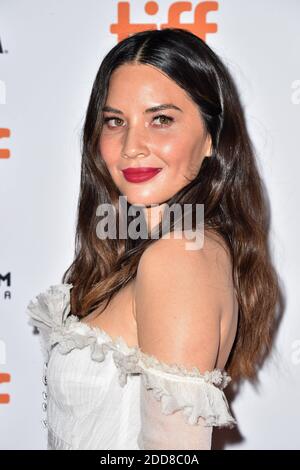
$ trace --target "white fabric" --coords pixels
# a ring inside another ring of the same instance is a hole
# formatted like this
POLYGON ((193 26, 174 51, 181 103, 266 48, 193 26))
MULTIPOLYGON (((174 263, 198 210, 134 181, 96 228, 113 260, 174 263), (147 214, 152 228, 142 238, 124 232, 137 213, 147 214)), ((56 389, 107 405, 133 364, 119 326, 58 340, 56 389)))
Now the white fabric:
POLYGON ((47 410, 48 450, 68 449, 119 450, 156 449, 211 449, 212 426, 234 426, 236 422, 230 413, 226 397, 223 391, 231 379, 226 372, 216 369, 201 374, 196 367, 190 370, 181 365, 175 364, 171 365, 163 363, 153 356, 144 354, 138 347, 129 348, 121 336, 114 341, 105 331, 81 322, 78 317, 70 314, 70 290, 73 284, 57 284, 37 296, 37 302, 31 300, 27 307, 27 312, 30 316, 29 324, 38 327, 41 334, 41 344, 46 368, 47 390, 47 410))

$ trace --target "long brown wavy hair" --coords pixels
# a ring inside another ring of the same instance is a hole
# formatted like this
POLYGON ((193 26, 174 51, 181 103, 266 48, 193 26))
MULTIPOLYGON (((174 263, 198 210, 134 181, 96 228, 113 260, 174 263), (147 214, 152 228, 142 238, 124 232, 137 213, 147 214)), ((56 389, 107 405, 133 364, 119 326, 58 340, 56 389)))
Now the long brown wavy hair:
MULTIPOLYGON (((204 158, 198 175, 169 200, 167 204, 204 204, 204 229, 217 232, 222 237, 229 249, 232 259, 232 275, 239 305, 239 316, 237 334, 226 367, 232 378, 256 378, 258 368, 271 349, 272 339, 277 324, 276 307, 279 296, 279 282, 268 251, 268 209, 262 181, 257 167, 254 149, 247 131, 243 110, 235 84, 228 70, 221 60, 203 40, 186 30, 178 28, 169 29, 144 31, 124 39, 111 49, 103 59, 93 84, 85 119, 81 144, 82 161, 80 191, 78 205, 74 261, 63 275, 62 282, 72 283, 71 308, 72 313, 82 318, 89 314, 106 301, 106 306, 114 295, 135 277, 140 257, 149 244, 154 243, 156 239, 102 239, 97 236, 96 227, 99 220, 95 212, 100 204, 109 203, 115 207, 117 222, 120 192, 114 183, 99 152, 99 141, 103 120, 102 108, 105 104, 111 75, 116 68, 125 63, 149 64, 158 68, 184 89, 198 106, 207 130, 211 135, 213 156, 204 158)), ((128 224, 132 221, 128 215, 128 224)))

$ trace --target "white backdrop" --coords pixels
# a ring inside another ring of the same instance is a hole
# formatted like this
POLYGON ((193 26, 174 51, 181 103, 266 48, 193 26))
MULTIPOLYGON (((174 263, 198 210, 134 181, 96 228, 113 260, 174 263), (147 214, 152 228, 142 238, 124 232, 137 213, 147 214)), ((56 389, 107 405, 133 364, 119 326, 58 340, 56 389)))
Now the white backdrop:
MULTIPOLYGON (((79 188, 80 164, 79 137, 93 81, 103 56, 119 39, 110 30, 110 25, 117 22, 118 0, 80 0, 0 0, 0 186, 1 190, 0 271, 0 449, 46 449, 46 432, 41 423, 44 416, 42 409, 42 357, 38 340, 27 323, 25 309, 30 299, 51 285, 60 282, 62 274, 72 261, 74 245, 75 215, 79 188)), ((272 214, 270 243, 274 261, 283 285, 286 306, 273 355, 260 372, 260 385, 257 389, 247 382, 230 405, 239 425, 239 432, 224 449, 300 449, 299 424, 300 418, 300 354, 299 223, 297 202, 300 198, 299 170, 300 78, 300 2, 296 0, 254 0, 250 2, 238 0, 219 0, 216 4, 218 9, 207 14, 207 22, 217 24, 217 31, 207 35, 206 40, 229 67, 236 80, 246 112, 250 133, 258 154, 260 168, 268 191, 272 214)), ((144 9, 146 2, 130 0, 130 23, 155 23, 158 29, 166 20, 172 1, 157 1, 158 12, 150 16, 144 9)), ((192 10, 181 14, 181 25, 194 22, 194 9, 201 1, 191 1, 192 10)))

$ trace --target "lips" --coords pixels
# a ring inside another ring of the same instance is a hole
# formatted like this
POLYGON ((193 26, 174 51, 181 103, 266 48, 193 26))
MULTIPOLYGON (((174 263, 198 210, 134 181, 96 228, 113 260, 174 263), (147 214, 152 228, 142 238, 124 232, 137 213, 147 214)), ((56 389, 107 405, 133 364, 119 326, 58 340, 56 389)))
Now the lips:
POLYGON ((124 176, 127 181, 132 182, 138 183, 139 182, 143 182, 150 179, 160 172, 162 168, 146 167, 138 167, 134 168, 127 168, 123 170, 122 171, 124 176))

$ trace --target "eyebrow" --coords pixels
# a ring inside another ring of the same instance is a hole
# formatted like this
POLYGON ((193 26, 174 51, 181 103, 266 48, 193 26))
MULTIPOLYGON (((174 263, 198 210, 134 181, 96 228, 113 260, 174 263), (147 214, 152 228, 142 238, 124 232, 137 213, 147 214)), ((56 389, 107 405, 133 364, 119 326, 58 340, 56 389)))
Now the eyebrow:
MULTIPOLYGON (((168 109, 174 109, 178 111, 182 112, 182 109, 181 109, 175 105, 170 103, 166 104, 163 104, 149 108, 144 111, 144 113, 152 113, 163 110, 168 109)), ((104 106, 103 108, 103 112, 110 112, 123 115, 124 114, 122 111, 112 107, 108 106, 104 106)))

